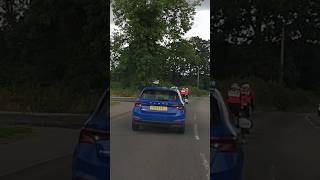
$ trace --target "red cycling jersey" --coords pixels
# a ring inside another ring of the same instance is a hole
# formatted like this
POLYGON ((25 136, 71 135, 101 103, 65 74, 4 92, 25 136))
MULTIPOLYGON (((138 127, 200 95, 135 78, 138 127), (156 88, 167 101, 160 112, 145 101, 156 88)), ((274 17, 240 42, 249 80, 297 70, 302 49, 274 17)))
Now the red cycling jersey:
POLYGON ((229 89, 228 94, 227 102, 233 104, 237 104, 235 103, 239 104, 241 102, 240 99, 240 91, 236 90, 230 90, 229 89))

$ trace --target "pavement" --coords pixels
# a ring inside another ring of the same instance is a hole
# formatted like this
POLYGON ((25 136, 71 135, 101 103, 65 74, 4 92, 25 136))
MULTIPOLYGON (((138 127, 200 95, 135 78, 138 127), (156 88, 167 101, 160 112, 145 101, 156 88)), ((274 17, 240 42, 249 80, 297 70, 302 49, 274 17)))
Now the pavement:
MULTIPOLYGON (((192 98, 187 106, 187 111, 186 130, 185 134, 181 134, 177 133, 173 130, 165 128, 145 128, 140 131, 132 131, 131 126, 131 117, 130 113, 133 104, 127 104, 127 108, 122 108, 122 112, 128 112, 111 119, 111 179, 114 180, 199 180, 209 180, 209 135, 209 98, 192 98)), ((115 112, 115 109, 111 107, 111 112, 115 112)))
POLYGON ((320 158, 319 154, 320 150, 320 144, 318 140, 320 139, 320 131, 318 123, 320 122, 320 118, 315 114, 283 112, 260 112, 253 115, 254 126, 250 135, 248 136, 246 145, 244 146, 245 152, 244 180, 283 180, 287 179, 294 180, 299 180, 303 179, 308 180, 320 180, 320 175, 319 166, 320 158))

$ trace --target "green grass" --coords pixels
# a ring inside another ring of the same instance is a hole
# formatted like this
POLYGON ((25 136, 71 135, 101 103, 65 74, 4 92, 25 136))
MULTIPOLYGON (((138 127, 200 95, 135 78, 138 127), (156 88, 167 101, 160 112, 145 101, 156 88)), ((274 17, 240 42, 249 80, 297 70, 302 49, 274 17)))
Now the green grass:
POLYGON ((57 112, 70 113, 87 113, 91 111, 95 106, 98 100, 102 93, 96 92, 85 92, 81 93, 71 89, 55 87, 43 87, 18 86, 14 87, 0 87, 0 111, 10 111, 33 112, 48 112, 53 113, 57 112))
POLYGON ((112 106, 120 104, 120 102, 115 101, 111 101, 110 105, 112 106))
POLYGON ((28 136, 34 133, 31 127, 27 126, 7 126, 5 127, 0 127, 0 140, 17 139, 23 137, 28 136))
MULTIPOLYGON (((111 96, 120 97, 135 97, 139 96, 140 92, 139 90, 131 88, 122 88, 116 87, 118 88, 112 88, 111 91, 111 96)), ((202 90, 195 87, 189 86, 185 86, 189 88, 190 94, 192 96, 199 96, 197 97, 204 96, 208 96, 209 93, 210 92, 206 90, 202 90)))
POLYGON ((139 95, 140 91, 136 89, 128 88, 129 89, 123 88, 113 88, 110 90, 111 96, 120 97, 137 97, 139 95))

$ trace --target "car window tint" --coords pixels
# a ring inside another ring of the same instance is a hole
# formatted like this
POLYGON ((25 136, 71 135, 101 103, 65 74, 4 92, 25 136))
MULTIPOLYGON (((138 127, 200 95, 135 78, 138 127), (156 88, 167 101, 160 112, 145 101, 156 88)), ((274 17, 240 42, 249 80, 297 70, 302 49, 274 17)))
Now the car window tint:
POLYGON ((99 102, 100 104, 99 103, 98 108, 96 112, 96 113, 106 115, 104 116, 109 117, 110 115, 110 91, 106 91, 108 92, 105 92, 103 96, 101 98, 99 102))
POLYGON ((104 114, 105 114, 107 118, 110 116, 110 97, 111 96, 107 95, 106 100, 104 103, 102 110, 104 114))
POLYGON ((221 116, 223 116, 223 118, 224 122, 229 129, 230 131, 231 129, 231 133, 235 135, 236 133, 236 129, 234 127, 234 120, 230 115, 228 108, 222 96, 218 90, 216 93, 216 96, 219 101, 218 100, 219 106, 218 104, 220 111, 221 109, 221 116))
POLYGON ((177 101, 179 98, 178 93, 174 91, 158 90, 146 90, 142 92, 141 98, 144 99, 158 101, 177 101))
POLYGON ((219 106, 216 98, 211 94, 210 99, 210 122, 211 124, 215 124, 220 121, 221 117, 220 115, 219 106))

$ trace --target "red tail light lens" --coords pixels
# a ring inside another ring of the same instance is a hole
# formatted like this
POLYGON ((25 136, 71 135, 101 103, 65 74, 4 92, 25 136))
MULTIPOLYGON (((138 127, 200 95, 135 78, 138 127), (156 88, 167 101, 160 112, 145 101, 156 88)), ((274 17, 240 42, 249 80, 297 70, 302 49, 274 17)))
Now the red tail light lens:
POLYGON ((184 106, 182 105, 173 105, 173 107, 175 107, 180 110, 184 110, 184 106))
POLYGON ((134 107, 141 107, 142 106, 140 102, 135 102, 134 107))
POLYGON ((86 129, 83 129, 80 134, 79 143, 91 144, 95 143, 96 140, 99 140, 104 139, 109 140, 110 136, 110 134, 106 132, 103 132, 86 129))
POLYGON ((232 138, 216 138, 212 137, 214 138, 210 138, 210 146, 212 146, 217 149, 221 152, 235 152, 236 150, 236 139, 232 138))
POLYGON ((184 106, 182 105, 178 105, 176 108, 180 110, 184 110, 184 106))

